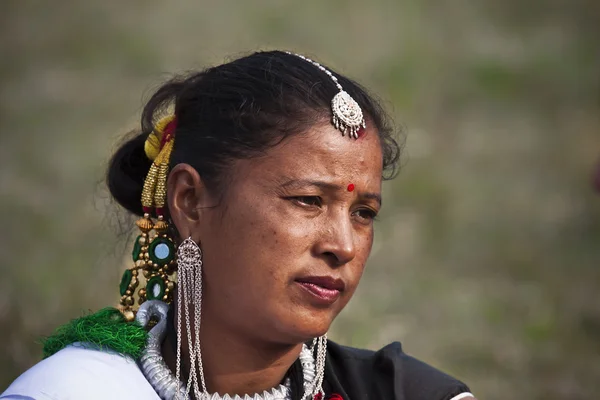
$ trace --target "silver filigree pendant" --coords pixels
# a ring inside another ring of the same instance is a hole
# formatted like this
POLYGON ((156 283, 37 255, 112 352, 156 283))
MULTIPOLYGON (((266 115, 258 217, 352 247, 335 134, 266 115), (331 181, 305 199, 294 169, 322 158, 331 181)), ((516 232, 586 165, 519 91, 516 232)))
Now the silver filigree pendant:
POLYGON ((347 134, 351 137, 357 139, 358 137, 358 131, 362 128, 366 128, 366 123, 361 109, 357 102, 345 91, 341 89, 332 100, 333 124, 337 129, 341 131, 343 135, 347 134))
POLYGON ((179 264, 178 262, 180 268, 186 267, 191 268, 198 264, 202 265, 202 252, 200 248, 197 243, 193 241, 191 237, 186 239, 178 246, 177 253, 179 264))

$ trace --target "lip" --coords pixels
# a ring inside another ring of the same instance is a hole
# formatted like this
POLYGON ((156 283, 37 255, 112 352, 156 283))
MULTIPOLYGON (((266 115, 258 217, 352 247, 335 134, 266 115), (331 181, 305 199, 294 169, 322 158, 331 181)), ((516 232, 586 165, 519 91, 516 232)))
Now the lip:
POLYGON ((320 305, 331 305, 338 299, 345 288, 345 284, 343 280, 334 278, 329 276, 310 276, 297 279, 295 283, 299 284, 310 297, 312 301, 320 305))

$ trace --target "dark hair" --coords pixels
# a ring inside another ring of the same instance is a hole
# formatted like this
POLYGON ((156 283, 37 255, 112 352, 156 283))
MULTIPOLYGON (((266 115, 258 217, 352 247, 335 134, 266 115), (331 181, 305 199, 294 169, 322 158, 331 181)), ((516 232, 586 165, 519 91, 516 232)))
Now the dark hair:
MULTIPOLYGON (((304 132, 316 123, 331 119, 331 100, 339 90, 329 76, 312 64, 296 56, 279 51, 255 52, 228 63, 184 76, 175 77, 159 88, 144 107, 141 120, 141 129, 118 149, 112 158, 107 175, 107 183, 112 196, 126 209, 138 215, 142 214, 140 199, 144 180, 151 164, 144 152, 144 143, 158 118, 165 115, 169 107, 173 107, 177 119, 176 138, 170 164, 188 163, 198 171, 207 186, 218 190, 226 179, 227 167, 233 160, 250 158, 259 155, 289 136, 304 132)), ((397 170, 400 149, 386 115, 379 103, 354 81, 332 71, 342 86, 359 104, 369 124, 374 124, 380 137, 383 155, 384 179, 392 178, 397 170)))

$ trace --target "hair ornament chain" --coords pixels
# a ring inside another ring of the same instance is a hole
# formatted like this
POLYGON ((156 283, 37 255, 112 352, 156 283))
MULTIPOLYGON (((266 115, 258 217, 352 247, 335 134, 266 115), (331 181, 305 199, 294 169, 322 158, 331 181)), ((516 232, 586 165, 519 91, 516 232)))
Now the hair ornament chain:
POLYGON ((176 243, 170 235, 168 221, 166 217, 166 184, 169 171, 169 164, 174 144, 174 138, 177 122, 176 117, 172 115, 160 119, 144 143, 144 150, 148 158, 153 161, 144 182, 141 198, 142 207, 144 214, 136 223, 141 232, 135 241, 132 256, 134 265, 125 271, 122 277, 120 285, 120 310, 128 321, 133 320, 137 311, 136 302, 140 305, 149 300, 160 300, 168 304, 172 302, 177 285, 172 277, 176 269, 176 243), (144 286, 138 289, 140 282, 139 272, 141 272, 146 282, 144 286), (153 214, 157 220, 152 220, 153 214))
POLYGON ((287 54, 296 56, 314 65, 330 77, 339 91, 334 97, 331 102, 332 112, 332 124, 345 135, 347 134, 354 139, 358 139, 359 135, 359 129, 366 129, 366 123, 361 109, 358 103, 346 92, 338 81, 338 78, 330 71, 319 63, 307 57, 296 53, 286 52, 287 54))

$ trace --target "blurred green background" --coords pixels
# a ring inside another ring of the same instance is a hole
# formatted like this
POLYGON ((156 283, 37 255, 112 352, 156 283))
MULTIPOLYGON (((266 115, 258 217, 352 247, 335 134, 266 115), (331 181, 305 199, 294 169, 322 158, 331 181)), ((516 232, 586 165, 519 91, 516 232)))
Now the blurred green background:
POLYGON ((4 226, 0 246, 0 390, 42 356, 38 338, 85 311, 116 303, 118 282, 129 251, 128 218, 111 203, 102 184, 105 165, 123 133, 135 126, 145 97, 172 73, 213 65, 257 49, 287 48, 310 55, 362 82, 384 98, 398 123, 408 127, 402 169, 398 179, 385 185, 385 209, 377 226, 376 243, 359 292, 332 328, 332 337, 349 345, 377 348, 393 340, 402 340, 406 351, 468 382, 479 399, 592 399, 600 388, 600 195, 591 188, 591 173, 600 156, 600 27, 600 3, 596 0, 466 1, 394 0, 251 1, 57 1, 5 0, 0 18, 1 78, 0 113, 0 204, 4 226))

